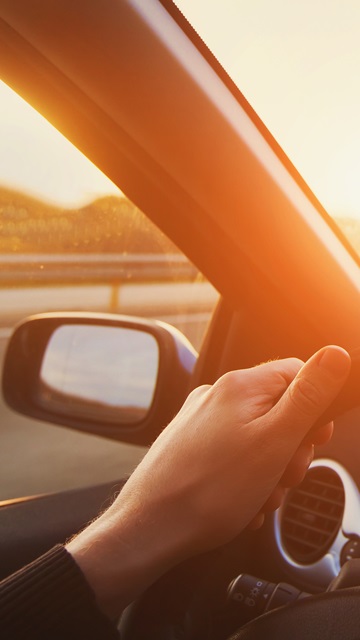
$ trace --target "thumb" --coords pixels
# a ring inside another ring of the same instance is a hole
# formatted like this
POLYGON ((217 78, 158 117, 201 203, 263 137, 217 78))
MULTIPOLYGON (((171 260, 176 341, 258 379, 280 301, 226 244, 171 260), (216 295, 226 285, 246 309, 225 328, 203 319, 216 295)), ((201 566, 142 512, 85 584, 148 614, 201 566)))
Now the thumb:
POLYGON ((349 354, 342 348, 335 346, 327 346, 316 353, 304 364, 283 395, 273 409, 274 416, 279 428, 283 427, 284 434, 291 432, 292 439, 297 431, 299 443, 314 424, 318 420, 340 391, 350 373, 351 361, 349 354))

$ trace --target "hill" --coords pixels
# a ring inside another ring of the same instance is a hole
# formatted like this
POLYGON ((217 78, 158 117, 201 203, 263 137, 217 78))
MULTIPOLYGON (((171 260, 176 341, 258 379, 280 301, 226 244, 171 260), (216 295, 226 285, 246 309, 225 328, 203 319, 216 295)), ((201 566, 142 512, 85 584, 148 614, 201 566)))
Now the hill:
MULTIPOLYGON (((0 253, 140 253, 177 253, 178 249, 139 209, 124 197, 109 196, 97 199, 83 207, 76 209, 67 209, 57 207, 18 191, 0 187, 0 253)), ((340 217, 335 220, 360 256, 360 220, 347 217, 340 217)))
POLYGON ((2 187, 0 187, 0 253, 57 253, 106 252, 151 253, 178 252, 177 248, 167 238, 140 210, 124 197, 110 196, 98 199, 78 209, 67 209, 54 206, 20 192, 2 187))

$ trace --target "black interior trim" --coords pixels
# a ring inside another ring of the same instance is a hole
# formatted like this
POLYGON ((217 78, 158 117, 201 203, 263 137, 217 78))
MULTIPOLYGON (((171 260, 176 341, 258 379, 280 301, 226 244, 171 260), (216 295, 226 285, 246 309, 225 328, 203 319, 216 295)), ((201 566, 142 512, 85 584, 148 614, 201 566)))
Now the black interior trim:
POLYGON ((0 580, 32 561, 47 551, 56 544, 63 543, 70 537, 82 529, 110 504, 123 486, 124 481, 115 482, 33 498, 20 502, 15 500, 13 504, 0 507, 0 535, 1 545, 0 580))

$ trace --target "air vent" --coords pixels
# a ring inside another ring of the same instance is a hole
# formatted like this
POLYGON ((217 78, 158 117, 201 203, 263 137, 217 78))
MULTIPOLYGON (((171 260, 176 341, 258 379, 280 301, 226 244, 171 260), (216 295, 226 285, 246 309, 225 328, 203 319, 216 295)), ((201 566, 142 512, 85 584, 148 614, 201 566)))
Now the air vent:
POLYGON ((300 564, 310 564, 322 558, 331 546, 339 530, 342 520, 344 509, 345 497, 343 484, 338 474, 330 468, 320 466, 309 469, 302 483, 297 487, 289 492, 281 514, 280 528, 282 545, 291 558, 300 564))

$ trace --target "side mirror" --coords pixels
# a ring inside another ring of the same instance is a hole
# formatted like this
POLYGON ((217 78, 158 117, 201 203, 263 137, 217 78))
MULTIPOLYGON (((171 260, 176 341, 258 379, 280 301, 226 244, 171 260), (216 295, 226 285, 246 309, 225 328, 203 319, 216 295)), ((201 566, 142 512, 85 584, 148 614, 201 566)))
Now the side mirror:
POLYGON ((12 409, 31 417, 106 437, 137 444, 150 444, 180 408, 188 392, 197 354, 187 339, 177 330, 165 323, 124 316, 100 314, 65 313, 57 314, 49 313, 30 317, 17 326, 8 345, 3 368, 3 392, 6 402, 12 409))

